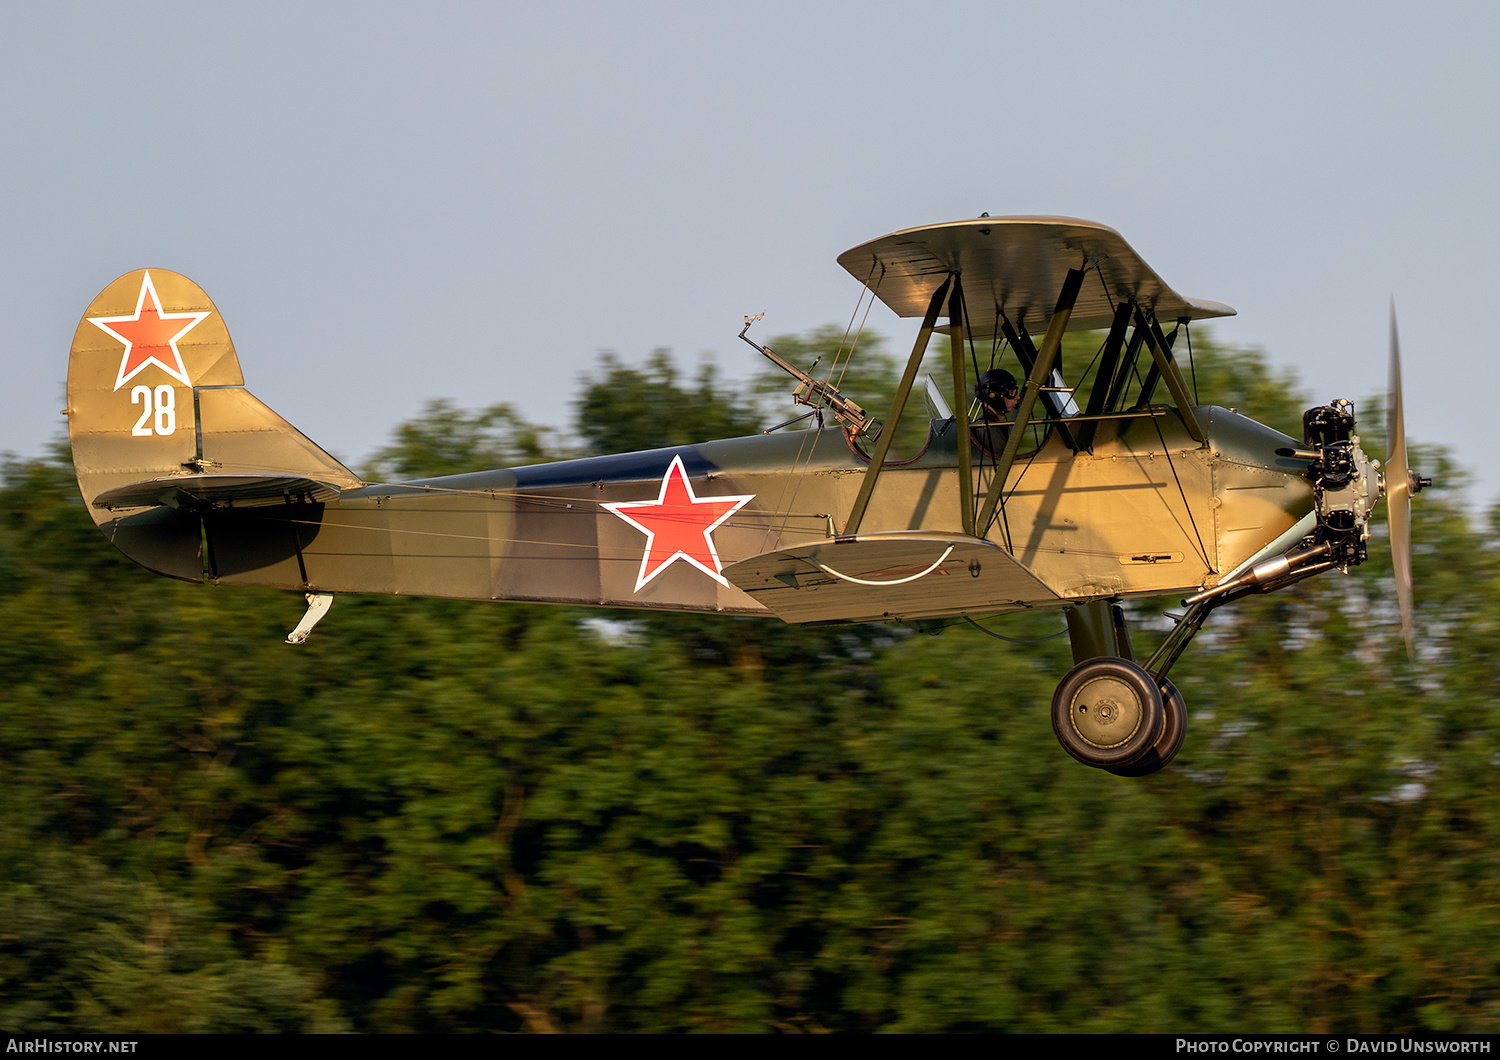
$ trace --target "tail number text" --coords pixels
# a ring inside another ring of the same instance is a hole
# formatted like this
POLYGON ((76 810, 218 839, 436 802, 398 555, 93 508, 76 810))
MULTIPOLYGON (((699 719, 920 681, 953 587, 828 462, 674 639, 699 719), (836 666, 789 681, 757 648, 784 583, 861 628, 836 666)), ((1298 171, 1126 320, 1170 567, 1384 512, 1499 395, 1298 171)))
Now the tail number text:
POLYGON ((175 389, 169 385, 159 385, 154 389, 144 385, 136 385, 131 392, 131 406, 139 404, 144 408, 132 431, 133 436, 171 435, 176 431, 177 421, 175 409, 175 389))

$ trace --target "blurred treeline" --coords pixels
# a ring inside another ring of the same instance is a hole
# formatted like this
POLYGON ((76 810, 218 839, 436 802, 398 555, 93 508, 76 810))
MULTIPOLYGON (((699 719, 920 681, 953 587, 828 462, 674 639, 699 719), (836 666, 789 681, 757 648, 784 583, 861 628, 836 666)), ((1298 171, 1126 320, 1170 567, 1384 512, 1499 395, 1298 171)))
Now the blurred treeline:
MULTIPOLYGON (((299 595, 172 583, 124 561, 90 525, 62 451, 6 466, 0 507, 0 1027, 13 1032, 259 1030, 460 1031, 1377 1031, 1500 1028, 1499 529, 1472 525, 1443 454, 1419 449, 1417 464, 1440 481, 1416 503, 1419 663, 1405 661, 1381 542, 1364 568, 1220 611, 1173 674, 1193 712, 1187 746, 1169 771, 1135 782, 1078 766, 1055 745, 1047 717, 1052 686, 1070 664, 1066 639, 1007 645, 969 627, 801 629, 766 620, 345 596, 303 648, 281 643, 303 609, 299 595)), ((768 410, 706 369, 684 379, 664 354, 638 369, 607 359, 582 386, 570 446, 600 453, 744 432, 794 414, 788 403, 768 410)), ((371 460, 373 474, 445 473, 548 457, 566 436, 532 427, 502 405, 474 412, 436 403, 371 460)), ((1218 348, 1198 338, 1194 364, 1202 396, 1296 433, 1305 397, 1256 352, 1218 348)), ((851 395, 879 409, 896 372, 876 351, 851 395)), ((1009 637, 1043 637, 1062 628, 1057 612, 989 621, 1009 637)), ((777 344, 803 365, 839 337, 823 332, 777 344)), ((1161 635, 1160 603, 1133 608, 1138 649, 1161 635)))

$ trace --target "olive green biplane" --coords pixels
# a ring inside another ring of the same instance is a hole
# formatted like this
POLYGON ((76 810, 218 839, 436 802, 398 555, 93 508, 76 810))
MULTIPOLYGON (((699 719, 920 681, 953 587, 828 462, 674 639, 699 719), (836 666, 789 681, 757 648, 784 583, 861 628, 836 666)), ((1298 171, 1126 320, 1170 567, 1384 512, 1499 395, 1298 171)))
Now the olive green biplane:
POLYGON ((1053 696, 1053 726, 1065 750, 1084 763, 1131 777, 1159 770, 1181 747, 1187 710, 1166 674, 1213 608, 1365 559, 1371 509, 1386 494, 1404 630, 1412 646, 1408 498, 1427 481, 1406 470, 1395 332, 1391 352, 1390 455, 1383 470, 1361 451, 1347 400, 1308 410, 1300 441, 1194 397, 1174 356, 1175 339, 1188 322, 1233 314, 1227 305, 1184 297, 1168 287, 1112 228, 1063 217, 984 217, 897 232, 850 249, 838 259, 873 299, 922 324, 891 407, 876 419, 836 387, 756 345, 794 378, 808 427, 666 449, 399 483, 366 483, 247 391, 229 333, 209 297, 187 278, 162 270, 133 271, 111 283, 90 305, 73 338, 67 390, 70 435, 80 491, 101 532, 130 558, 154 571, 186 580, 304 590, 310 609, 288 640, 301 643, 337 593, 384 593, 765 615, 796 624, 979 617, 1040 608, 1063 609, 1076 663, 1053 696), (1120 600, 1185 593, 1185 612, 1149 659, 1134 656, 1120 600), (1070 385, 1058 367, 1065 331, 1097 329, 1104 340, 1090 370, 1070 385), (933 334, 945 335, 953 388, 912 401, 933 334), (895 425, 918 411, 930 421, 920 454, 892 458, 895 425), (975 381, 1015 383, 999 404, 975 399, 975 381))

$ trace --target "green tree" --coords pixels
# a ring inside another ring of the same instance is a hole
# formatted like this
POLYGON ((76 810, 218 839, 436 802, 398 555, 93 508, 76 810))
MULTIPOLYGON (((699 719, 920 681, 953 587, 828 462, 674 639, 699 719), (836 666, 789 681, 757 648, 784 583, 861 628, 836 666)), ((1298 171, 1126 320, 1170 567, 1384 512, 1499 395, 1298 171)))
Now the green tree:
POLYGON ((640 451, 750 434, 760 430, 761 417, 752 399, 720 386, 716 367, 710 362, 701 363, 691 384, 681 385, 677 368, 667 349, 656 349, 642 368, 626 366, 612 352, 601 355, 600 376, 586 381, 575 404, 575 430, 594 454, 640 451))
MULTIPOLYGON (((750 618, 658 615, 600 624, 573 608, 347 596, 301 649, 280 642, 302 608, 298 595, 170 582, 123 562, 84 513, 64 453, 5 466, 0 508, 0 1024, 10 1032, 249 1030, 487 1031, 505 1030, 1492 1031, 1500 1024, 1500 716, 1500 521, 1472 526, 1440 453, 1419 460, 1440 482, 1414 505, 1420 656, 1407 664, 1378 540, 1365 567, 1221 610, 1173 674, 1192 712, 1188 743, 1172 769, 1136 782, 1075 766, 1055 747, 1046 708, 1069 659, 1066 640, 1002 645, 959 623, 931 637, 893 626, 803 629, 750 618)), ((480 416, 448 407, 394 442, 383 466, 417 475, 491 462, 480 416)), ((1257 354, 1194 343, 1203 398, 1298 415, 1301 403, 1257 354)), ((712 382, 696 391, 662 369, 625 380, 670 398, 697 393, 705 420, 741 428, 746 406, 712 382)), ((1034 639, 1059 628, 1055 612, 1006 617, 1003 632, 1034 639)))
POLYGON ((369 462, 366 476, 376 480, 403 480, 450 475, 532 464, 562 458, 550 430, 527 422, 506 403, 472 411, 460 409, 447 399, 436 399, 425 403, 421 416, 396 427, 391 444, 376 451, 369 462))

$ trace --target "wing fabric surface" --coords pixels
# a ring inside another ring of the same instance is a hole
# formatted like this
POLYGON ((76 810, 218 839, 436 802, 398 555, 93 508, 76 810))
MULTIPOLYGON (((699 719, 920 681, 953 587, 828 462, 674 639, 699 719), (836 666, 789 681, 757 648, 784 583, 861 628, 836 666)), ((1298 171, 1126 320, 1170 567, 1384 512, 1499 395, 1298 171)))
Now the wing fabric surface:
POLYGON ((967 613, 994 613, 1057 600, 1058 596, 1012 557, 990 541, 962 535, 915 532, 900 532, 829 539, 769 552, 727 566, 724 573, 731 582, 785 621, 796 623, 930 617, 967 613))
POLYGON ((970 325, 975 335, 994 335, 1002 311, 1014 325, 1036 331, 1047 325, 1068 270, 1096 263, 1103 285, 1091 275, 1081 291, 1069 321, 1069 331, 1109 327, 1116 302, 1132 300, 1164 323, 1234 315, 1236 310, 1220 303, 1185 297, 1170 289, 1115 230, 1093 221, 1062 217, 986 217, 898 231, 852 248, 839 256, 839 263, 901 317, 922 317, 937 288, 951 272, 961 276, 970 325))

